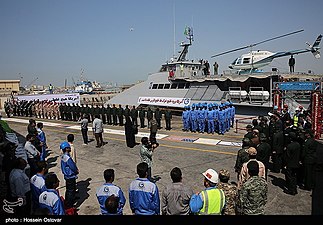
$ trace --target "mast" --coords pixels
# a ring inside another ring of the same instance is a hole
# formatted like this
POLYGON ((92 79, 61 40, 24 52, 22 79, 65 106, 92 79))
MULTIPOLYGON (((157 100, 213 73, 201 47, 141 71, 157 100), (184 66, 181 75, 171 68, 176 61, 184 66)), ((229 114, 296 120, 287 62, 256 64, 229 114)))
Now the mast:
POLYGON ((174 0, 173 5, 173 58, 177 57, 176 56, 176 51, 175 53, 176 49, 176 45, 175 32, 175 0, 174 0))
POLYGON ((192 41, 194 41, 193 36, 193 28, 191 27, 186 26, 184 33, 186 36, 186 37, 189 41, 189 43, 182 42, 180 45, 184 48, 183 49, 180 54, 177 60, 177 62, 185 61, 186 60, 186 56, 188 52, 188 48, 191 44, 192 46, 192 41))

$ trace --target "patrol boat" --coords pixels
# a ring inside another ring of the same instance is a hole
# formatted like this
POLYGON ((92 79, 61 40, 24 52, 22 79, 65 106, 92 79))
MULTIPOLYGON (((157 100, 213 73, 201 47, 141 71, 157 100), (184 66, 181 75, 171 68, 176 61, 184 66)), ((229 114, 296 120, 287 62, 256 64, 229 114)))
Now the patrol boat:
MULTIPOLYGON (((257 115, 266 114, 273 106, 273 84, 286 76, 291 78, 291 74, 282 74, 277 71, 257 73, 250 73, 242 75, 234 73, 225 73, 220 75, 214 74, 210 74, 202 60, 189 60, 186 58, 189 48, 192 44, 193 40, 193 33, 191 28, 186 34, 187 42, 182 42, 180 45, 182 49, 177 57, 171 59, 162 65, 158 72, 150 74, 147 80, 137 84, 116 95, 106 103, 110 104, 114 104, 142 106, 157 106, 161 108, 172 108, 176 110, 182 111, 184 107, 196 103, 215 103, 220 104, 226 101, 232 102, 236 109, 236 113, 248 115, 257 115)), ((311 79, 310 75, 306 74, 293 74, 295 79, 311 79)), ((289 98, 290 101, 296 101, 293 98, 289 98)), ((293 102, 296 108, 298 103, 293 102)))

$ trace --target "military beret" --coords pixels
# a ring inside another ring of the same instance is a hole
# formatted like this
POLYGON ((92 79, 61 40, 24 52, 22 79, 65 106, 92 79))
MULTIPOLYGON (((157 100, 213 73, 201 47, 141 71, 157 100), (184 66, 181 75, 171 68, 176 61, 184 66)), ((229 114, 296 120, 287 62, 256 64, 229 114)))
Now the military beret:
POLYGON ((222 178, 230 178, 230 174, 228 170, 222 169, 219 171, 220 180, 222 178))

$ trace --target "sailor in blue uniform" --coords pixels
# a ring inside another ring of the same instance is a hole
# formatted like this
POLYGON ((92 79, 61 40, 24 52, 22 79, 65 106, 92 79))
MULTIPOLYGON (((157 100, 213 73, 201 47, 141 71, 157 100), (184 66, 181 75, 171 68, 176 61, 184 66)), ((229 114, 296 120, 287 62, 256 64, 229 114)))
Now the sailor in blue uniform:
POLYGON ((218 105, 217 103, 213 103, 212 106, 213 106, 214 120, 214 128, 215 132, 219 133, 218 117, 219 115, 218 105))
POLYGON ((230 124, 232 128, 234 126, 235 114, 235 108, 231 102, 230 101, 229 106, 231 108, 229 108, 231 111, 231 119, 230 117, 231 123, 230 124))
POLYGON ((197 107, 195 103, 193 103, 190 111, 190 124, 191 130, 192 132, 196 132, 197 128, 198 130, 197 115, 197 110, 195 110, 197 107))
POLYGON ((189 127, 190 123, 189 125, 190 116, 190 112, 189 110, 190 106, 184 106, 184 110, 185 109, 182 113, 183 130, 184 131, 189 131, 189 127))
POLYGON ((197 113, 198 117, 198 125, 199 131, 200 133, 204 133, 205 125, 205 112, 203 108, 204 108, 203 105, 204 104, 199 103, 199 109, 197 113))
POLYGON ((207 116, 208 128, 208 133, 210 133, 214 134, 214 126, 215 116, 213 108, 213 106, 211 103, 208 105, 209 109, 207 112, 207 116))
POLYGON ((79 171, 75 163, 71 157, 70 158, 70 154, 71 148, 69 143, 65 141, 61 143, 60 148, 62 149, 63 153, 61 157, 61 169, 64 176, 64 178, 66 182, 65 203, 66 208, 68 209, 73 207, 75 201, 76 187, 76 181, 77 175, 79 171))
POLYGON ((204 102, 203 104, 204 116, 205 120, 204 121, 204 131, 207 132, 208 132, 208 125, 207 118, 208 110, 208 106, 207 102, 204 102))
POLYGON ((225 102, 225 108, 224 106, 225 110, 225 119, 226 117, 225 122, 225 130, 228 132, 230 128, 231 116, 231 110, 229 108, 229 102, 225 102))
POLYGON ((219 127, 219 134, 220 134, 224 135, 225 131, 225 118, 226 120, 225 116, 224 105, 222 104, 221 103, 218 115, 219 127))

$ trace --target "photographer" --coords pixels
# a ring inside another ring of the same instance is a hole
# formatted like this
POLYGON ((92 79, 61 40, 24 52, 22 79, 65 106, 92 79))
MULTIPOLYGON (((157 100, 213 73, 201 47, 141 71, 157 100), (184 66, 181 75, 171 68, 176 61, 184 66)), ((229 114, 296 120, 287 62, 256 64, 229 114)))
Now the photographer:
POLYGON ((142 137, 141 141, 142 145, 140 150, 140 154, 141 162, 144 162, 148 164, 148 178, 151 182, 155 182, 154 183, 160 179, 160 177, 156 177, 152 178, 152 174, 151 170, 152 164, 152 156, 154 151, 159 145, 157 142, 151 143, 148 138, 149 137, 142 137))

